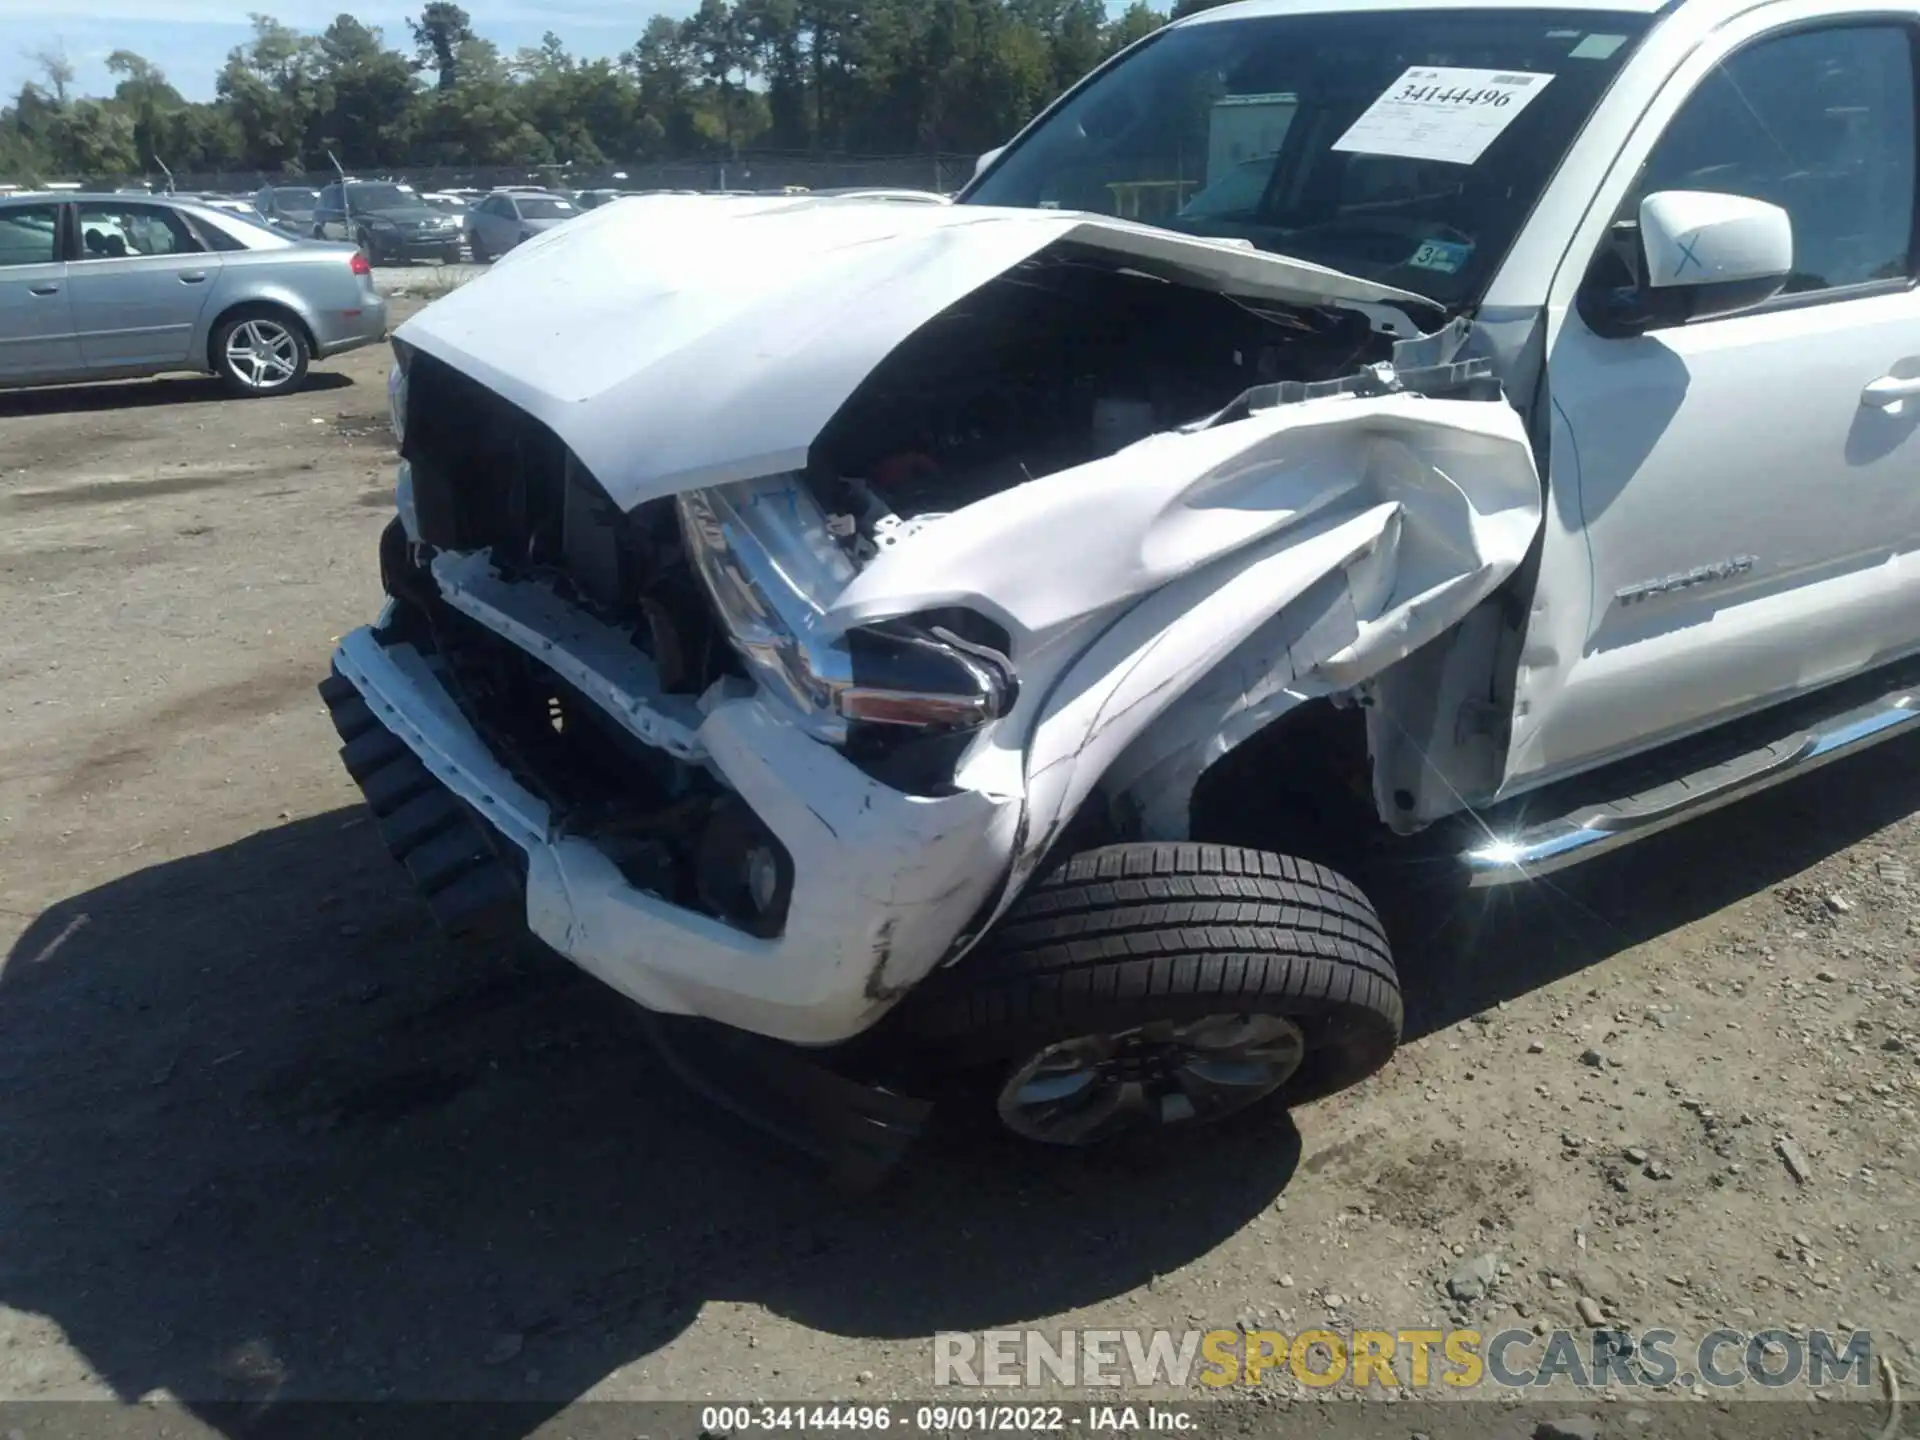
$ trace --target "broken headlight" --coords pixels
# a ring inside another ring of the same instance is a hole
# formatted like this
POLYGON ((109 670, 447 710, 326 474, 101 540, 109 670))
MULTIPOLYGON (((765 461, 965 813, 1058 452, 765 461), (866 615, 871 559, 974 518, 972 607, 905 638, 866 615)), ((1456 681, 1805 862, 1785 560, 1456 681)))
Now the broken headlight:
POLYGON ((853 678, 835 697, 837 712, 849 721, 943 730, 974 728, 1008 712, 1016 696, 1016 685, 1010 664, 1004 654, 968 642, 943 627, 919 628, 908 621, 854 629, 846 636, 853 678))
POLYGON ((824 515, 800 477, 788 474, 680 494, 677 500, 685 544, 734 647, 758 683, 786 703, 806 732, 836 745, 846 742, 849 722, 938 730, 971 729, 1008 713, 1016 693, 1013 672, 1005 656, 940 629, 894 621, 829 634, 823 609, 854 578, 854 566, 827 530, 824 515))

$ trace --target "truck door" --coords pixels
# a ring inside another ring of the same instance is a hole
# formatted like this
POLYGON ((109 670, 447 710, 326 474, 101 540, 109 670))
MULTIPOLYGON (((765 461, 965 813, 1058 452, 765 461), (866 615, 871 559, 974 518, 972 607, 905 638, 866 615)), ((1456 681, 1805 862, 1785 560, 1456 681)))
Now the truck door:
POLYGON ((1506 787, 1510 791, 1608 761, 1860 672, 1920 644, 1920 292, 1915 291, 1915 94, 1913 26, 1884 12, 1845 16, 1798 4, 1771 7, 1726 29, 1672 79, 1634 133, 1553 288, 1569 302, 1547 353, 1553 502, 1535 599, 1517 679, 1506 787), (1641 197, 1668 189, 1745 194, 1784 207, 1793 225, 1795 268, 1781 294, 1747 312, 1608 338, 1598 308, 1609 285, 1607 245, 1636 218, 1641 197))

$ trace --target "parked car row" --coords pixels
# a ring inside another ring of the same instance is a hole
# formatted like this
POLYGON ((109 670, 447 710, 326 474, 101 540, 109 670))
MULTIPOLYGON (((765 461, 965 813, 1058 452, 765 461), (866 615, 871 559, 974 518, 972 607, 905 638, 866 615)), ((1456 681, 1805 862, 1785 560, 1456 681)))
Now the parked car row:
MULTIPOLYGON (((423 191, 400 180, 350 178, 318 187, 296 183, 268 183, 249 195, 172 191, 158 198, 189 202, 235 215, 292 237, 344 241, 357 245, 373 264, 396 264, 424 260, 451 264, 468 258, 484 264, 542 231, 623 198, 656 194, 711 194, 729 196, 807 194, 946 203, 950 197, 936 192, 888 187, 852 187, 817 190, 792 185, 770 190, 621 189, 609 187, 563 190, 532 185, 423 191)), ((141 197, 153 193, 141 187, 112 193, 141 197)), ((50 188, 64 195, 78 192, 65 185, 50 188)))
POLYGON ((290 186, 264 187, 253 204, 273 224, 289 232, 356 243, 374 264, 401 263, 422 259, 453 263, 469 256, 484 263, 539 232, 617 196, 618 192, 594 192, 590 203, 569 194, 532 187, 482 191, 461 189, 422 192, 403 182, 383 180, 345 180, 318 189, 290 186))

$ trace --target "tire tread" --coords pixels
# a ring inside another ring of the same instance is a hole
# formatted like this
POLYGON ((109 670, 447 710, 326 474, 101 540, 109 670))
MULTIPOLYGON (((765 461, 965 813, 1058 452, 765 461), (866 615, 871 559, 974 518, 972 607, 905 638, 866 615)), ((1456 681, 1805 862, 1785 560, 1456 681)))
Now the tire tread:
POLYGON ((917 992, 915 1030, 930 1037, 990 1039, 995 1031, 1021 1034, 1078 1029, 1080 1034, 1153 1003, 1277 1009, 1300 1005, 1329 1012, 1366 1035, 1364 1074, 1384 1062, 1404 1023, 1401 992, 1384 929, 1372 906, 1349 879, 1310 861, 1223 845, 1172 841, 1108 846, 1073 855, 1032 885, 973 957, 932 979, 917 992))

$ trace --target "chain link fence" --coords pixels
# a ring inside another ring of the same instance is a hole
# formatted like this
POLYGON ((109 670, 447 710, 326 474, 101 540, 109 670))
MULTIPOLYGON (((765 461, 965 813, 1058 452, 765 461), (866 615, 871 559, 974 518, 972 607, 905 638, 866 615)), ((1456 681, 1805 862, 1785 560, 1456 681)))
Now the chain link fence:
MULTIPOLYGON (((975 157, 952 155, 893 157, 833 157, 747 154, 730 160, 638 162, 600 167, 460 167, 404 166, 391 169, 352 171, 364 177, 400 180, 422 191, 533 185, 562 189, 611 188, 625 190, 764 191, 798 187, 814 190, 850 187, 912 188, 948 193, 958 189, 972 174, 975 157)), ((309 171, 305 175, 247 170, 183 173, 174 177, 177 190, 249 194, 268 184, 323 186, 335 178, 331 171, 309 171)))

